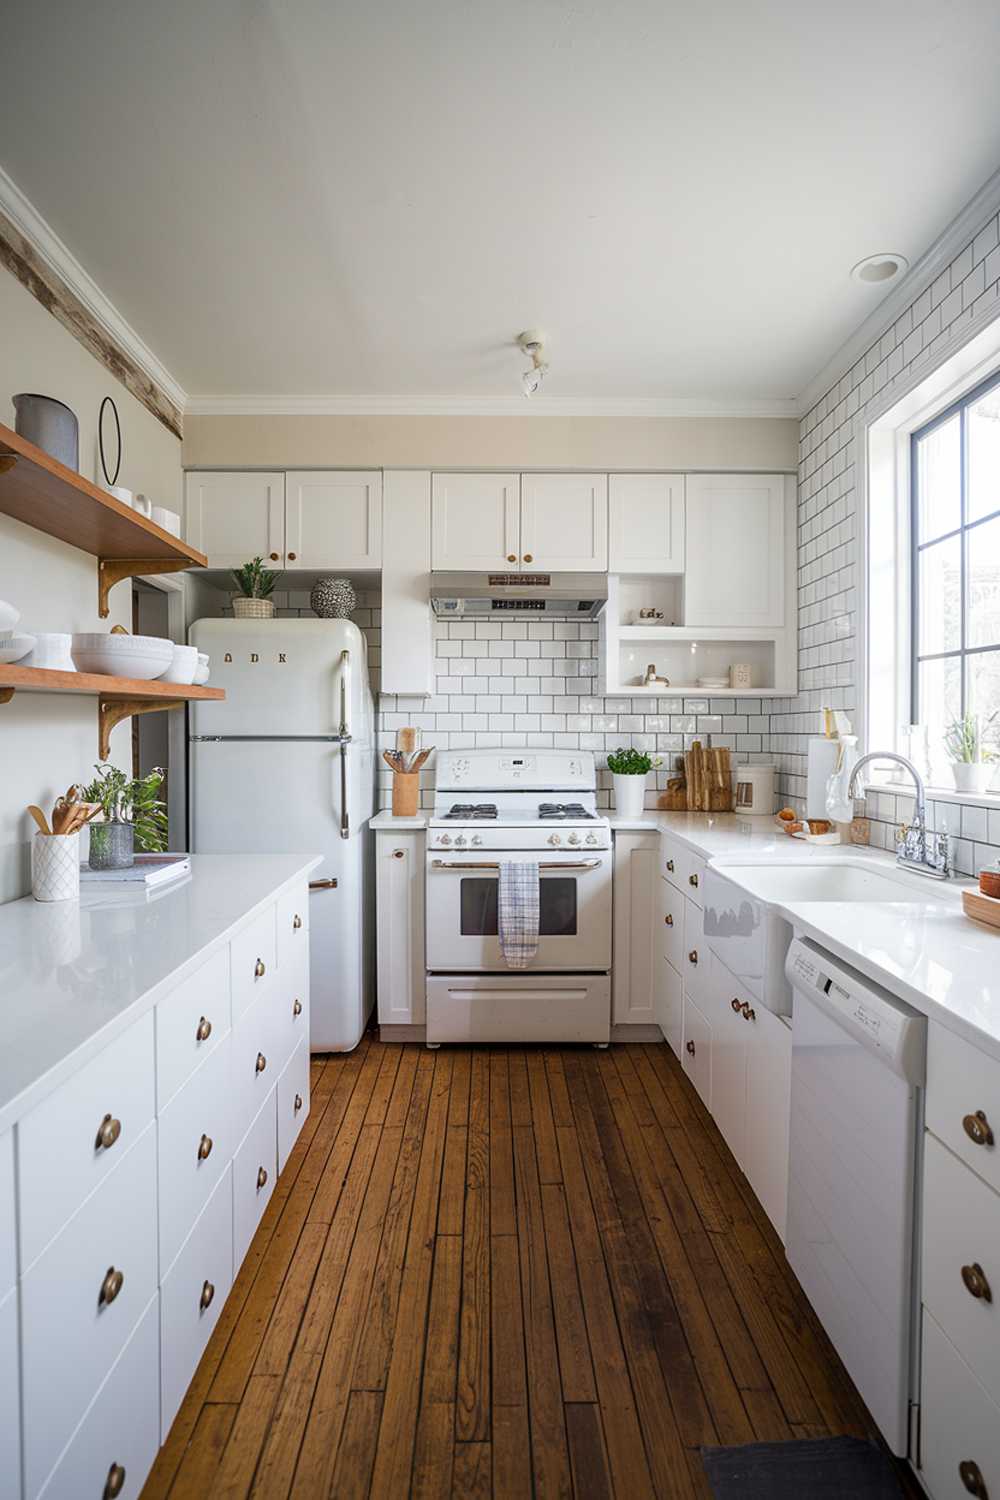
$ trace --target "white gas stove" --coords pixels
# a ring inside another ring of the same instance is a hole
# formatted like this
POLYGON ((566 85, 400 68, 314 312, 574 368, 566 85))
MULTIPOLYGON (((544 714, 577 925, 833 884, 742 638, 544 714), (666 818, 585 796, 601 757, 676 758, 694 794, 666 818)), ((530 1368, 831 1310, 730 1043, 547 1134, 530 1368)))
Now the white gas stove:
POLYGON ((611 902, 612 861, 610 824, 596 808, 596 768, 590 752, 476 750, 443 751, 438 755, 435 803, 427 834, 427 1038, 430 1046, 445 1041, 587 1041, 606 1045, 610 1032, 611 902), (506 967, 498 938, 497 895, 500 864, 517 858, 539 862, 540 917, 538 949, 529 969, 512 971, 506 967))

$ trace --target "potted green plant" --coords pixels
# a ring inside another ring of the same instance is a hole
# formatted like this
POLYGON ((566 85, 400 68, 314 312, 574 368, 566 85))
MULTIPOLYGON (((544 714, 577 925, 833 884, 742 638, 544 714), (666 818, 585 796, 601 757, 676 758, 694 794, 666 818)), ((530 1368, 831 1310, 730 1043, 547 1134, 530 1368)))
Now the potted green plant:
POLYGON ((84 792, 82 800, 100 805, 101 812, 90 824, 89 864, 92 869, 120 869, 132 866, 136 849, 145 852, 160 852, 166 848, 167 816, 165 805, 157 796, 165 777, 163 770, 157 767, 143 778, 131 778, 124 770, 107 763, 95 765, 97 775, 84 792))
POLYGON ((257 556, 233 571, 232 576, 240 593, 233 601, 233 610, 235 618, 249 618, 256 619, 271 618, 274 613, 274 604, 271 596, 280 575, 265 566, 261 557, 257 556))
POLYGON ((981 794, 993 773, 990 755, 984 745, 984 734, 997 716, 996 711, 983 725, 978 716, 968 713, 950 723, 944 735, 944 745, 950 760, 956 790, 972 794, 981 794))
POLYGON ((646 752, 631 748, 620 748, 608 754, 607 765, 612 774, 616 809, 620 816, 627 818, 639 818, 643 812, 646 778, 650 770, 662 764, 661 759, 652 757, 646 752))

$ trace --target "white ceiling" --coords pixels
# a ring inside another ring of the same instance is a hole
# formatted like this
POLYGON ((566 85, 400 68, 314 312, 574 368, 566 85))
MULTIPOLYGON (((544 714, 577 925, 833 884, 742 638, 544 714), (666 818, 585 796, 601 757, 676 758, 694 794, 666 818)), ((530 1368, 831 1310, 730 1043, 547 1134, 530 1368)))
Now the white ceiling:
POLYGON ((32 0, 5 13, 0 121, 0 163, 184 388, 193 395, 283 393, 490 397, 516 395, 523 358, 509 345, 522 327, 547 331, 552 365, 545 395, 598 398, 700 397, 736 401, 795 396, 886 292, 850 281, 851 264, 884 249, 916 259, 1000 163, 996 71, 1000 48, 1000 7, 992 0, 758 0, 618 0, 360 0, 350 5, 322 0, 32 0))

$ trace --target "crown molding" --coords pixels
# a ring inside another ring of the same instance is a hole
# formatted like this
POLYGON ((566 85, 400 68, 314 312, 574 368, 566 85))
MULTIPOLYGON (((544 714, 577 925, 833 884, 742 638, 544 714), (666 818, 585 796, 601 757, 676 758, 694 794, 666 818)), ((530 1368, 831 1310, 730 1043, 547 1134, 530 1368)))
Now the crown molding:
POLYGON ((187 397, 185 416, 434 416, 512 417, 767 418, 798 418, 800 406, 795 399, 719 400, 692 398, 601 398, 542 396, 527 399, 522 396, 490 397, 374 395, 223 395, 187 397))
POLYGON ((966 205, 810 381, 801 394, 797 404, 803 416, 823 397, 941 273, 1000 209, 1000 169, 983 184, 966 205))
POLYGON ((38 257, 66 286, 102 331, 162 394, 179 413, 183 413, 188 399, 184 389, 96 284, 89 274, 8 174, 0 166, 0 210, 38 257))

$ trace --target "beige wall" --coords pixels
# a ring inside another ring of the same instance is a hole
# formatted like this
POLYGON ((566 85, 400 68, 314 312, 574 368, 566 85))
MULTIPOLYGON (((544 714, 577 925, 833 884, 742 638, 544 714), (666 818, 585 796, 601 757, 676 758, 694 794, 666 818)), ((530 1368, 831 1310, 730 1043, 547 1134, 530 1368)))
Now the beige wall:
MULTIPOLYGON (((178 510, 182 487, 180 443, 95 360, 10 274, 0 269, 0 421, 13 427, 12 395, 22 391, 50 394, 73 408, 80 422, 80 470, 89 478, 96 477, 98 411, 104 395, 114 396, 123 428, 124 453, 120 482, 178 510)), ((97 757, 96 699, 18 693, 0 711, 0 902, 25 894, 29 887, 28 856, 32 824, 25 810, 28 802, 46 806, 72 782, 88 775, 97 757)), ((112 616, 102 623, 97 616, 96 559, 0 514, 0 597, 19 608, 24 629, 75 631, 107 629, 116 622, 130 624, 130 587, 124 582, 111 592, 112 616)), ((129 764, 131 731, 127 721, 112 733, 112 759, 129 764)))
POLYGON ((390 467, 640 469, 716 469, 795 470, 798 459, 798 421, 791 419, 552 417, 533 416, 495 417, 302 416, 187 416, 182 460, 188 468, 211 467, 390 467))

